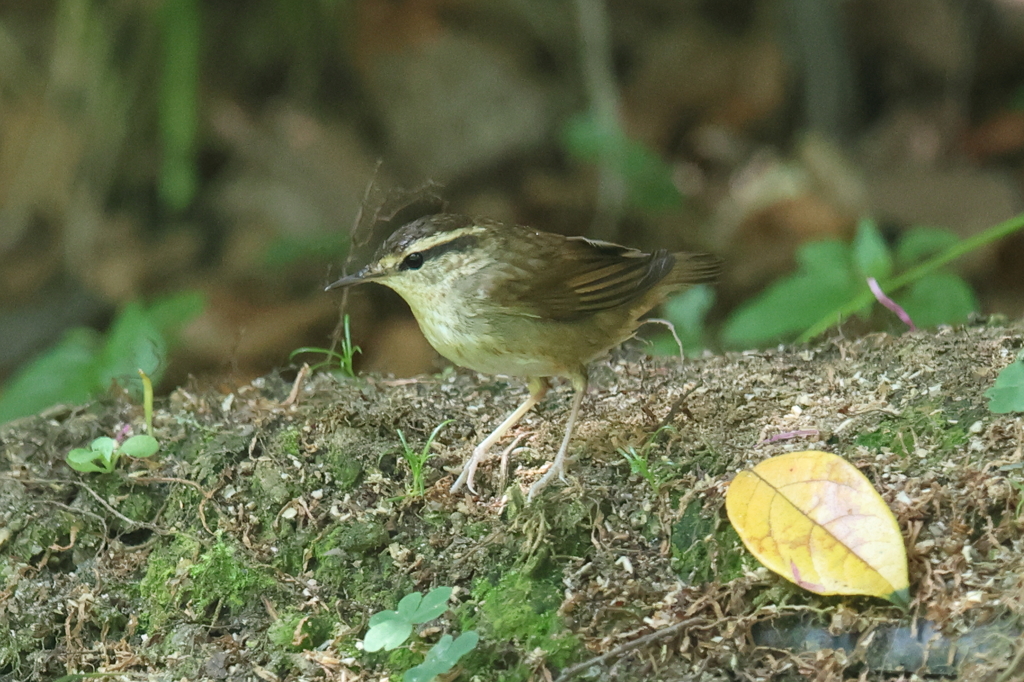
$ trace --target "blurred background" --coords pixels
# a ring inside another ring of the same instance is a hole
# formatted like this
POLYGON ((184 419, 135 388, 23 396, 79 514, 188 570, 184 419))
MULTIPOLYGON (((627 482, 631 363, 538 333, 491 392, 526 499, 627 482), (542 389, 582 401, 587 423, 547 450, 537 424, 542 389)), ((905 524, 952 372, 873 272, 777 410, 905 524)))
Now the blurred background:
MULTIPOLYGON (((646 248, 711 250, 727 258, 727 271, 713 292, 677 305, 676 318, 700 327, 711 347, 742 347, 778 337, 729 334, 730 316, 796 268, 835 270, 822 252, 800 250, 823 239, 851 245, 868 218, 880 254, 892 249, 883 277, 926 251, 972 236, 1020 212, 1024 164, 1024 1, 1008 0, 250 0, 0 0, 0 382, 7 418, 51 404, 54 386, 75 401, 145 365, 168 388, 194 378, 228 388, 289 363, 290 352, 302 346, 329 347, 340 326, 342 296, 322 293, 323 284, 363 264, 392 223, 438 207, 646 248)), ((400 299, 379 287, 362 287, 346 299, 358 369, 412 375, 441 367, 400 299)), ((973 250, 932 287, 932 304, 952 287, 962 304, 939 321, 964 321, 968 309, 1017 317, 1024 311, 1024 239, 1018 234, 973 250)))

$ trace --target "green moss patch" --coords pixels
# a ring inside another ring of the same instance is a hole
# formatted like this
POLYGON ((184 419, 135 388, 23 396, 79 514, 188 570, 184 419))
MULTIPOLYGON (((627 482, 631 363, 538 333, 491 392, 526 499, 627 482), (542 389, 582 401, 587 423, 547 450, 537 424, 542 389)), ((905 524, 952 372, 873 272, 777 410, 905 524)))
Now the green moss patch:
POLYGON ((561 668, 580 656, 580 640, 567 631, 558 610, 562 600, 560 589, 550 582, 539 581, 520 571, 508 571, 495 580, 485 579, 479 580, 472 589, 470 603, 460 611, 460 624, 463 630, 476 630, 481 636, 481 648, 469 657, 467 668, 489 671, 497 680, 529 680, 531 669, 542 663, 561 668), (515 652, 530 652, 531 661, 515 652))

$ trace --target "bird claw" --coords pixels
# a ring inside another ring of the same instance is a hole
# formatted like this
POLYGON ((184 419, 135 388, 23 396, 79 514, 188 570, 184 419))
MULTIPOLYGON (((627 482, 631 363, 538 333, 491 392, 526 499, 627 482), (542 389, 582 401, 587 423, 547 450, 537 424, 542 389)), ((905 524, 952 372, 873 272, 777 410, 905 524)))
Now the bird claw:
POLYGON ((479 462, 475 456, 474 456, 467 468, 468 474, 465 481, 466 487, 472 494, 477 495, 478 493, 474 485, 474 479, 476 470, 479 462))

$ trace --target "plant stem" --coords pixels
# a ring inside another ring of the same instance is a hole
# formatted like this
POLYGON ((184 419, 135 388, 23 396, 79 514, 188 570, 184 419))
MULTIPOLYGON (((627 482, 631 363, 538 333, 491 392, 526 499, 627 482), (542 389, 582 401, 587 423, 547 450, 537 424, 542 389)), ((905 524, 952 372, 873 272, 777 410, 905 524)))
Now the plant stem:
POLYGON ((152 434, 153 400, 153 389, 151 380, 145 372, 140 368, 138 372, 141 378, 143 386, 144 408, 144 413, 146 433, 152 434))

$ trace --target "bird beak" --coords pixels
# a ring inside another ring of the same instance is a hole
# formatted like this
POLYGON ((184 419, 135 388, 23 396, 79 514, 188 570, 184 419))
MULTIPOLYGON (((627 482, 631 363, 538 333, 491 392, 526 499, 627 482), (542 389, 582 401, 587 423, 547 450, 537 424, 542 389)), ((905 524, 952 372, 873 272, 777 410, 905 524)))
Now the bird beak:
POLYGON ((383 273, 373 271, 369 265, 354 274, 346 276, 325 287, 325 291, 346 287, 379 278, 383 273))

